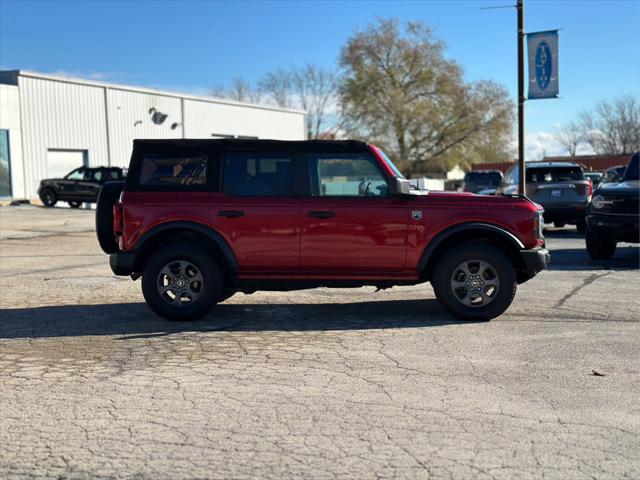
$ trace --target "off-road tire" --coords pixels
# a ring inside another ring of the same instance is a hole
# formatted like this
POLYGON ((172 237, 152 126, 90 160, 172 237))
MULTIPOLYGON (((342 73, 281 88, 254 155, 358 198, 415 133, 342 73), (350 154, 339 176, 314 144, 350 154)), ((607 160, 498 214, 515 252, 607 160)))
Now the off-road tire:
POLYGON ((68 201, 68 203, 70 207, 75 209, 79 208, 82 204, 82 202, 78 201, 68 201))
POLYGON ((169 320, 178 321, 194 320, 208 313, 222 295, 222 275, 218 264, 207 250, 192 243, 179 242, 162 245, 152 253, 144 269, 142 277, 142 291, 145 299, 150 308, 158 315, 169 320), (175 262, 185 262, 195 267, 202 277, 201 291, 198 298, 191 304, 182 305, 169 303, 161 293, 159 285, 161 273, 166 267, 175 262))
POLYGON ((585 234, 587 226, 586 227, 586 222, 587 221, 577 222, 576 227, 577 233, 581 234, 585 234))
POLYGON ((106 182, 100 189, 97 200, 95 221, 97 238, 101 248, 104 252, 109 254, 117 252, 119 248, 114 235, 113 226, 113 206, 117 201, 124 186, 124 182, 120 181, 106 182))
POLYGON ((611 258, 614 254, 616 249, 617 243, 614 239, 600 232, 587 228, 586 235, 586 245, 587 251, 591 258, 595 260, 606 260, 611 258))
POLYGON ((39 197, 45 207, 54 207, 57 202, 57 196, 54 190, 50 188, 46 188, 40 192, 39 197))
POLYGON ((481 242, 468 242, 456 246, 445 252, 437 264, 431 282, 437 299, 445 310, 461 320, 488 320, 497 317, 507 310, 514 299, 517 287, 517 278, 515 269, 511 260, 497 248, 487 243, 481 242), (454 293, 453 286, 454 275, 461 264, 476 260, 484 262, 490 266, 498 279, 499 285, 492 299, 486 305, 474 306, 468 306, 462 303, 454 293))

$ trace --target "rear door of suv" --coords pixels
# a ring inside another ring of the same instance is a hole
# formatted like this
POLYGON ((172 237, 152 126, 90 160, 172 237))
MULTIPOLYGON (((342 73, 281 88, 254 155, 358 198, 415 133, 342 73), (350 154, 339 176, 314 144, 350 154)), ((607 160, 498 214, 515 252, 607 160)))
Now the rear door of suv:
POLYGON ((265 278, 271 275, 280 276, 297 272, 300 258, 300 223, 301 209, 299 199, 295 197, 295 180, 299 163, 295 154, 289 153, 229 151, 223 154, 223 195, 215 200, 215 206, 212 210, 212 224, 225 238, 233 250, 238 262, 240 276, 244 278, 265 278))
POLYGON ((342 276, 354 278, 375 274, 397 274, 404 270, 408 219, 408 208, 406 200, 389 195, 388 181, 375 160, 368 153, 329 154, 310 154, 306 157, 310 187, 309 195, 301 202, 302 212, 302 231, 300 269, 305 272, 326 276, 342 276))

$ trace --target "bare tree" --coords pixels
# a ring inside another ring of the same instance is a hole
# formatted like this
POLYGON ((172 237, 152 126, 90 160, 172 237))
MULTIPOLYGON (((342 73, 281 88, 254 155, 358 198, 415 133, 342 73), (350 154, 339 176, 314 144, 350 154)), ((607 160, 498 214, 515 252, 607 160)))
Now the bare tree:
POLYGON ((292 76, 291 72, 281 69, 279 69, 272 72, 268 72, 259 83, 261 89, 270 101, 271 100, 277 107, 290 108, 293 106, 292 91, 292 76))
POLYGON ((224 85, 219 84, 214 87, 210 90, 209 95, 216 98, 229 98, 229 93, 224 85))
POLYGON ((632 95, 623 95, 608 101, 599 102, 592 110, 583 111, 579 116, 579 126, 586 141, 597 154, 629 154, 640 149, 640 99, 632 95))
POLYGON ((235 100, 244 102, 249 101, 249 97, 250 87, 247 81, 240 77, 236 77, 232 79, 230 91, 231 97, 235 100))
POLYGON ((240 77, 233 77, 230 88, 226 88, 220 85, 216 87, 211 91, 211 95, 215 97, 224 98, 242 102, 256 103, 260 103, 262 99, 262 93, 259 87, 258 88, 254 88, 244 79, 240 77))
POLYGON ((301 108, 306 111, 307 133, 309 139, 317 139, 323 132, 323 125, 336 101, 337 79, 336 74, 330 70, 326 70, 311 64, 309 64, 299 69, 294 69, 291 75, 293 87, 299 102, 301 108))
POLYGON ((567 124, 558 128, 554 136, 557 142, 561 144, 566 149, 570 156, 575 156, 579 145, 583 142, 585 137, 581 128, 573 122, 567 124))

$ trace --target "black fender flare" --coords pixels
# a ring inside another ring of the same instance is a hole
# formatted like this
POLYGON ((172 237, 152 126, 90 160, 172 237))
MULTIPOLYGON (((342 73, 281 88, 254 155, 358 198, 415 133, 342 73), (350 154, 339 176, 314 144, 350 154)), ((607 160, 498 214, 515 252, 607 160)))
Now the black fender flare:
POLYGON ((176 229, 195 232, 203 235, 213 242, 219 249, 222 253, 226 262, 231 272, 236 272, 238 268, 237 260, 231 248, 225 239, 216 231, 204 224, 191 221, 169 221, 156 226, 145 233, 136 243, 133 249, 136 253, 142 252, 151 240, 159 234, 166 231, 176 229))
POLYGON ((418 271, 423 272, 427 266, 432 255, 440 245, 452 236, 462 232, 474 230, 477 231, 485 231, 491 234, 496 234, 511 244, 515 249, 520 250, 525 249, 524 244, 512 233, 504 228, 494 224, 482 222, 466 222, 451 226, 438 233, 429 243, 425 248, 420 259, 418 266, 418 271))

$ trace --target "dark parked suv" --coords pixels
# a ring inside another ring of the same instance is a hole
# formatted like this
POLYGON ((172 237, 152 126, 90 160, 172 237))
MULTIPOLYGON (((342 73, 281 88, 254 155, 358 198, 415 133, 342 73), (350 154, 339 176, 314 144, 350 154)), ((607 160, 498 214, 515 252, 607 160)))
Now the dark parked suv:
POLYGON ((542 210, 527 198, 418 190, 377 147, 357 141, 285 141, 229 140, 136 140, 125 183, 107 183, 101 191, 96 213, 98 240, 110 257, 113 273, 142 279, 142 291, 149 306, 159 315, 172 319, 197 318, 236 292, 252 293, 257 290, 294 290, 324 286, 343 287, 375 286, 381 289, 430 282, 440 303, 451 313, 464 319, 490 319, 503 313, 513 300, 517 285, 528 280, 545 267, 549 259, 540 228, 542 210))
POLYGON ((640 153, 636 152, 632 157, 619 183, 602 183, 594 193, 587 217, 588 223, 586 242, 588 252, 593 259, 607 259, 612 257, 619 241, 634 243, 640 243, 639 225, 640 217, 640 188, 639 173, 640 153))
POLYGON ((97 167, 93 168, 85 167, 80 167, 73 170, 62 178, 50 179, 42 180, 38 191, 39 197, 45 207, 52 207, 59 201, 66 201, 73 208, 78 208, 83 203, 92 203, 96 202, 99 191, 102 185, 109 181, 120 180, 124 178, 123 169, 116 167, 97 167))
MULTIPOLYGON (((526 162, 526 194, 533 201, 541 205, 544 209, 544 221, 548 223, 553 222, 556 227, 561 227, 567 224, 575 224, 579 233, 584 233, 586 226, 586 211, 592 192, 592 184, 584 175, 582 168, 578 164, 569 162, 526 162)), ((499 189, 499 193, 516 193, 518 183, 519 171, 517 164, 507 172, 503 186, 499 189)))

